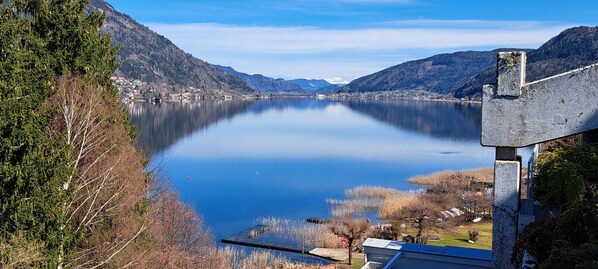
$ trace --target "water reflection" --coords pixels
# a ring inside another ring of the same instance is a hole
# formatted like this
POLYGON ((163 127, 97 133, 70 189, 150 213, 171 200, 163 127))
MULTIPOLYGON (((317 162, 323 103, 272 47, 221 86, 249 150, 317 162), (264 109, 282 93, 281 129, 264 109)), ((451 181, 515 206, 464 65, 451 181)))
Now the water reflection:
POLYGON ((137 103, 128 105, 128 109, 131 115, 131 122, 139 129, 139 135, 138 140, 139 144, 150 156, 165 150, 174 144, 179 140, 188 136, 199 130, 205 129, 214 124, 224 119, 230 119, 237 114, 246 111, 253 101, 244 101, 218 100, 216 101, 207 101, 188 103, 164 103, 157 105, 146 103, 137 103))
POLYGON ((408 177, 449 169, 455 170, 491 166, 494 154, 491 149, 481 147, 476 139, 479 135, 479 107, 455 104, 410 102, 370 102, 356 101, 342 102, 320 101, 313 99, 281 99, 277 100, 201 102, 203 103, 173 103, 157 106, 138 104, 131 106, 132 120, 141 131, 140 142, 155 152, 154 160, 163 164, 181 198, 195 206, 217 238, 236 233, 253 225, 257 218, 271 216, 296 220, 311 217, 329 218, 325 199, 342 199, 345 190, 360 185, 375 185, 406 190, 417 188, 406 181, 408 177))
POLYGON ((468 140, 479 140, 481 131, 481 105, 477 104, 464 103, 442 102, 410 101, 405 100, 391 101, 378 101, 350 100, 342 103, 354 110, 407 131, 411 131, 425 134, 437 138, 445 139, 468 140))
MULTIPOLYGON (((139 145, 151 155, 162 152, 176 143, 180 140, 223 120, 249 112, 259 114, 265 113, 269 111, 298 110, 327 110, 338 113, 348 113, 340 108, 338 103, 308 99, 277 99, 252 101, 242 100, 231 100, 208 101, 192 103, 165 103, 158 105, 143 103, 132 104, 128 106, 131 116, 131 121, 139 130, 139 145)), ((480 133, 481 111, 480 105, 472 104, 429 102, 407 101, 377 101, 352 100, 339 103, 354 111, 407 131, 425 134, 436 138, 458 140, 479 140, 480 133)), ((311 120, 305 118, 307 114, 296 119, 300 121, 311 120)), ((342 140, 343 136, 350 135, 350 133, 340 134, 338 139, 342 140)), ((323 145, 329 143, 322 140, 323 145)), ((342 117, 335 120, 343 121, 342 117)), ((314 123, 319 119, 313 119, 314 123)))

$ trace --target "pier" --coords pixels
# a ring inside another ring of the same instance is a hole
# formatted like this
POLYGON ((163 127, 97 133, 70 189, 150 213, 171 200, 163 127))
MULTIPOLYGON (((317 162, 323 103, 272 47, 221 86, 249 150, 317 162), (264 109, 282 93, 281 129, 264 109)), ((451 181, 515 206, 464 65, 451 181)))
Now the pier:
POLYGON ((266 232, 270 231, 271 227, 264 225, 257 225, 251 228, 240 232, 234 235, 222 238, 221 241, 223 243, 254 247, 266 249, 277 250, 296 253, 305 254, 310 254, 309 252, 316 248, 312 246, 307 246, 299 244, 293 244, 269 241, 257 239, 255 237, 266 232))

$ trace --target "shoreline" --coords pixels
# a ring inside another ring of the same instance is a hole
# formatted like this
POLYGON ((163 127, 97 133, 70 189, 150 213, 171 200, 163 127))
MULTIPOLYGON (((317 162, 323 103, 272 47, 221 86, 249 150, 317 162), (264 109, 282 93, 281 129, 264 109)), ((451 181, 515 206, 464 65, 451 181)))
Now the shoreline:
POLYGON ((401 96, 383 97, 368 96, 348 95, 337 96, 333 95, 305 94, 266 94, 244 95, 239 96, 235 95, 206 95, 184 94, 180 94, 176 97, 164 98, 159 98, 159 102, 155 102, 156 98, 145 98, 133 97, 135 98, 121 96, 121 102, 126 104, 133 103, 189 103, 207 101, 228 101, 241 100, 245 101, 260 100, 289 99, 312 99, 331 101, 346 101, 350 100, 371 101, 404 101, 427 102, 453 103, 470 104, 474 104, 478 105, 482 103, 481 100, 471 99, 473 100, 467 100, 451 98, 416 97, 401 96))

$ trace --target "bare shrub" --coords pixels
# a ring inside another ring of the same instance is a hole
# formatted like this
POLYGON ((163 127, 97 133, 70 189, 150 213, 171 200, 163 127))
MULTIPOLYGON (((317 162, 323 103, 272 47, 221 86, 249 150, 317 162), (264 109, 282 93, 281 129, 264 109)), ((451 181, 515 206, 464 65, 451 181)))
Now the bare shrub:
POLYGON ((42 254, 43 248, 43 244, 34 240, 26 240, 21 234, 13 234, 8 242, 4 242, 0 239, 0 268, 9 269, 16 269, 35 268, 35 263, 43 260, 42 254))
POLYGON ((376 225, 372 226, 367 236, 369 238, 375 238, 389 240, 399 240, 400 233, 399 233, 397 228, 390 224, 387 224, 383 225, 376 225))
POLYGON ((427 243, 430 232, 436 232, 451 225, 449 221, 440 221, 438 217, 438 212, 440 211, 440 207, 429 200, 426 195, 420 195, 417 200, 409 206, 404 207, 396 213, 392 218, 393 222, 393 226, 400 227, 406 227, 400 231, 413 236, 415 243, 420 243, 425 244, 427 243))
POLYGON ((346 239, 347 240, 349 259, 349 265, 353 264, 352 263, 352 253, 357 242, 363 239, 368 232, 370 227, 370 222, 367 220, 363 220, 343 219, 329 224, 329 227, 332 232, 338 236, 346 239))
POLYGON ((81 240, 74 253, 60 258, 63 263, 59 267, 86 268, 113 267, 155 268, 221 268, 222 261, 217 255, 213 239, 204 229, 202 221, 191 207, 183 205, 167 184, 150 177, 144 172, 147 161, 136 148, 129 129, 125 112, 120 103, 112 98, 105 98, 101 88, 87 84, 79 79, 67 76, 57 79, 55 92, 50 101, 60 111, 52 125, 52 135, 65 137, 66 146, 72 148, 72 174, 62 188, 63 192, 71 194, 72 199, 59 207, 68 215, 64 228, 70 228, 81 240))
POLYGON ((468 232, 469 236, 469 241, 476 242, 479 240, 479 236, 480 236, 478 231, 476 230, 472 230, 468 232))
POLYGON ((150 213, 154 222, 150 227, 149 231, 153 245, 149 251, 143 267, 148 268, 220 268, 223 264, 223 259, 218 255, 214 241, 211 235, 203 226, 203 219, 197 215, 193 208, 182 204, 180 200, 176 194, 172 192, 163 192, 150 208, 150 213))

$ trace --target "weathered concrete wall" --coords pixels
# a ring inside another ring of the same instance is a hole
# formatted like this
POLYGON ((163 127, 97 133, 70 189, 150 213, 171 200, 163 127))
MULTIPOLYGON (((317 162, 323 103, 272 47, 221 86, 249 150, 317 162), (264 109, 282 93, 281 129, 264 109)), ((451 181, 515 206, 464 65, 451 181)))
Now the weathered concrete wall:
MULTIPOLYGON (((520 162, 516 155, 516 148, 522 147, 592 130, 598 128, 598 64, 582 68, 530 83, 525 83, 525 71, 526 57, 525 52, 504 52, 498 54, 497 69, 497 85, 485 85, 483 91, 481 145, 496 147, 493 226, 493 264, 496 269, 510 269, 514 268, 510 261, 512 249, 518 237, 520 202, 520 162)), ((586 136, 588 140, 598 140, 598 131, 586 136)))
POLYGON ((500 53, 498 61, 498 85, 488 85, 484 86, 482 113, 482 131, 481 142, 483 146, 506 147, 522 147, 598 128, 598 64, 593 65, 530 83, 523 83, 525 79, 525 52, 517 53, 500 53))

